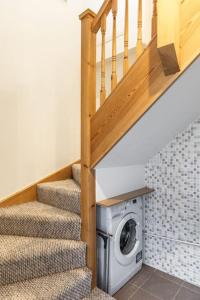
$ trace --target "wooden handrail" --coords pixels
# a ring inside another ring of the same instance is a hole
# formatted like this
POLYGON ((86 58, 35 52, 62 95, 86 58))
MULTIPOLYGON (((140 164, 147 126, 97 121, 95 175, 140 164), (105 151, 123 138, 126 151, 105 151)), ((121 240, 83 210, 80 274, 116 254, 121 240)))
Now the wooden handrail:
POLYGON ((99 30, 101 26, 101 20, 103 16, 104 15, 108 15, 112 7, 112 0, 105 0, 101 7, 92 24, 92 31, 95 33, 97 33, 99 30))

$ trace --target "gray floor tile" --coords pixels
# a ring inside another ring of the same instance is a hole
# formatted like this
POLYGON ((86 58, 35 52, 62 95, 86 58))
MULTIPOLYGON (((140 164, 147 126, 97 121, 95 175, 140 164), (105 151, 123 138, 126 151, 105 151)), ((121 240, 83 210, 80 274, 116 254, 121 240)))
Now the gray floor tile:
POLYGON ((113 297, 118 300, 127 300, 136 292, 137 288, 136 286, 132 285, 130 285, 129 283, 127 284, 118 291, 113 297))
POLYGON ((176 297, 175 300, 200 300, 200 294, 198 293, 196 293, 184 287, 182 287, 176 297))
POLYGON ((159 276, 154 273, 150 278, 150 279, 146 281, 146 283, 141 287, 145 290, 155 296, 163 300, 172 300, 180 287, 181 286, 173 282, 163 278, 159 276))
POLYGON ((182 285, 185 287, 195 292, 200 294, 200 287, 193 285, 189 283, 186 282, 182 285))
POLYGON ((138 291, 136 291, 136 293, 128 300, 159 300, 161 299, 150 294, 146 291, 142 289, 138 289, 138 291))
POLYGON ((178 278, 173 276, 161 271, 157 270, 156 270, 155 274, 163 278, 167 279, 180 285, 183 284, 184 281, 178 278))
POLYGON ((155 269, 148 266, 144 265, 139 273, 134 276, 129 282, 131 284, 133 284, 139 287, 141 287, 152 275, 155 271, 155 269))

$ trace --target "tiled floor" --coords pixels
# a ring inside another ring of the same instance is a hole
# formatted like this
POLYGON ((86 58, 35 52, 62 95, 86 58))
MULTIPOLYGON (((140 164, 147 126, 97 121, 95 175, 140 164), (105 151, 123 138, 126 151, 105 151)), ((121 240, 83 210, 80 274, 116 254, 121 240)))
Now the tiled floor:
POLYGON ((144 265, 141 271, 135 276, 121 289, 113 296, 118 300, 200 300, 200 288, 187 283, 179 279, 157 270, 150 267, 144 265))

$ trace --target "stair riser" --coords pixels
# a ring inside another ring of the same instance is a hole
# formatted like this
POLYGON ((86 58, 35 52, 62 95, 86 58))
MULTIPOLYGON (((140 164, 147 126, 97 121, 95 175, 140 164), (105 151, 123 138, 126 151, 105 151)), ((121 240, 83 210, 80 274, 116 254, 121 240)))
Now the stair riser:
POLYGON ((79 214, 80 214, 80 192, 75 192, 67 191, 69 192, 63 191, 58 191, 51 189, 47 189, 43 187, 38 186, 37 193, 37 197, 38 201, 49 205, 72 212, 79 214))
POLYGON ((1 216, 0 221, 1 224, 0 229, 0 235, 12 235, 32 237, 50 238, 57 239, 80 240, 81 225, 81 221, 78 222, 62 220, 64 221, 47 221, 36 219, 35 220, 30 218, 25 219, 13 218, 8 218, 1 216))
POLYGON ((73 178, 80 186, 81 184, 81 168, 79 164, 76 164, 72 166, 72 170, 73 178))
POLYGON ((6 285, 31 279, 63 272, 77 268, 85 267, 85 261, 86 247, 84 246, 77 249, 73 249, 63 250, 55 248, 53 253, 49 254, 47 253, 47 249, 44 249, 42 253, 38 254, 30 250, 30 257, 13 261, 11 259, 7 262, 2 262, 0 266, 0 286, 6 285))

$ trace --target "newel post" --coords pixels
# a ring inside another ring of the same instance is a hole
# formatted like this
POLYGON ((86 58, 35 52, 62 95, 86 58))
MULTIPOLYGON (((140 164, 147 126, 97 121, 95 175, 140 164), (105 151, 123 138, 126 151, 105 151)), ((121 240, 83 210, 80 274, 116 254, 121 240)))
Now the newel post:
POLYGON ((181 70, 179 66, 180 64, 180 0, 158 0, 157 3, 157 45, 163 66, 164 71, 166 75, 173 74, 181 70))
POLYGON ((91 167, 91 117, 96 113, 96 34, 91 31, 92 23, 96 15, 91 10, 87 10, 80 15, 81 25, 81 209, 82 229, 81 233, 83 242, 84 240, 87 244, 87 266, 92 270, 93 276, 93 286, 96 286, 96 208, 95 185, 95 175, 91 167))

